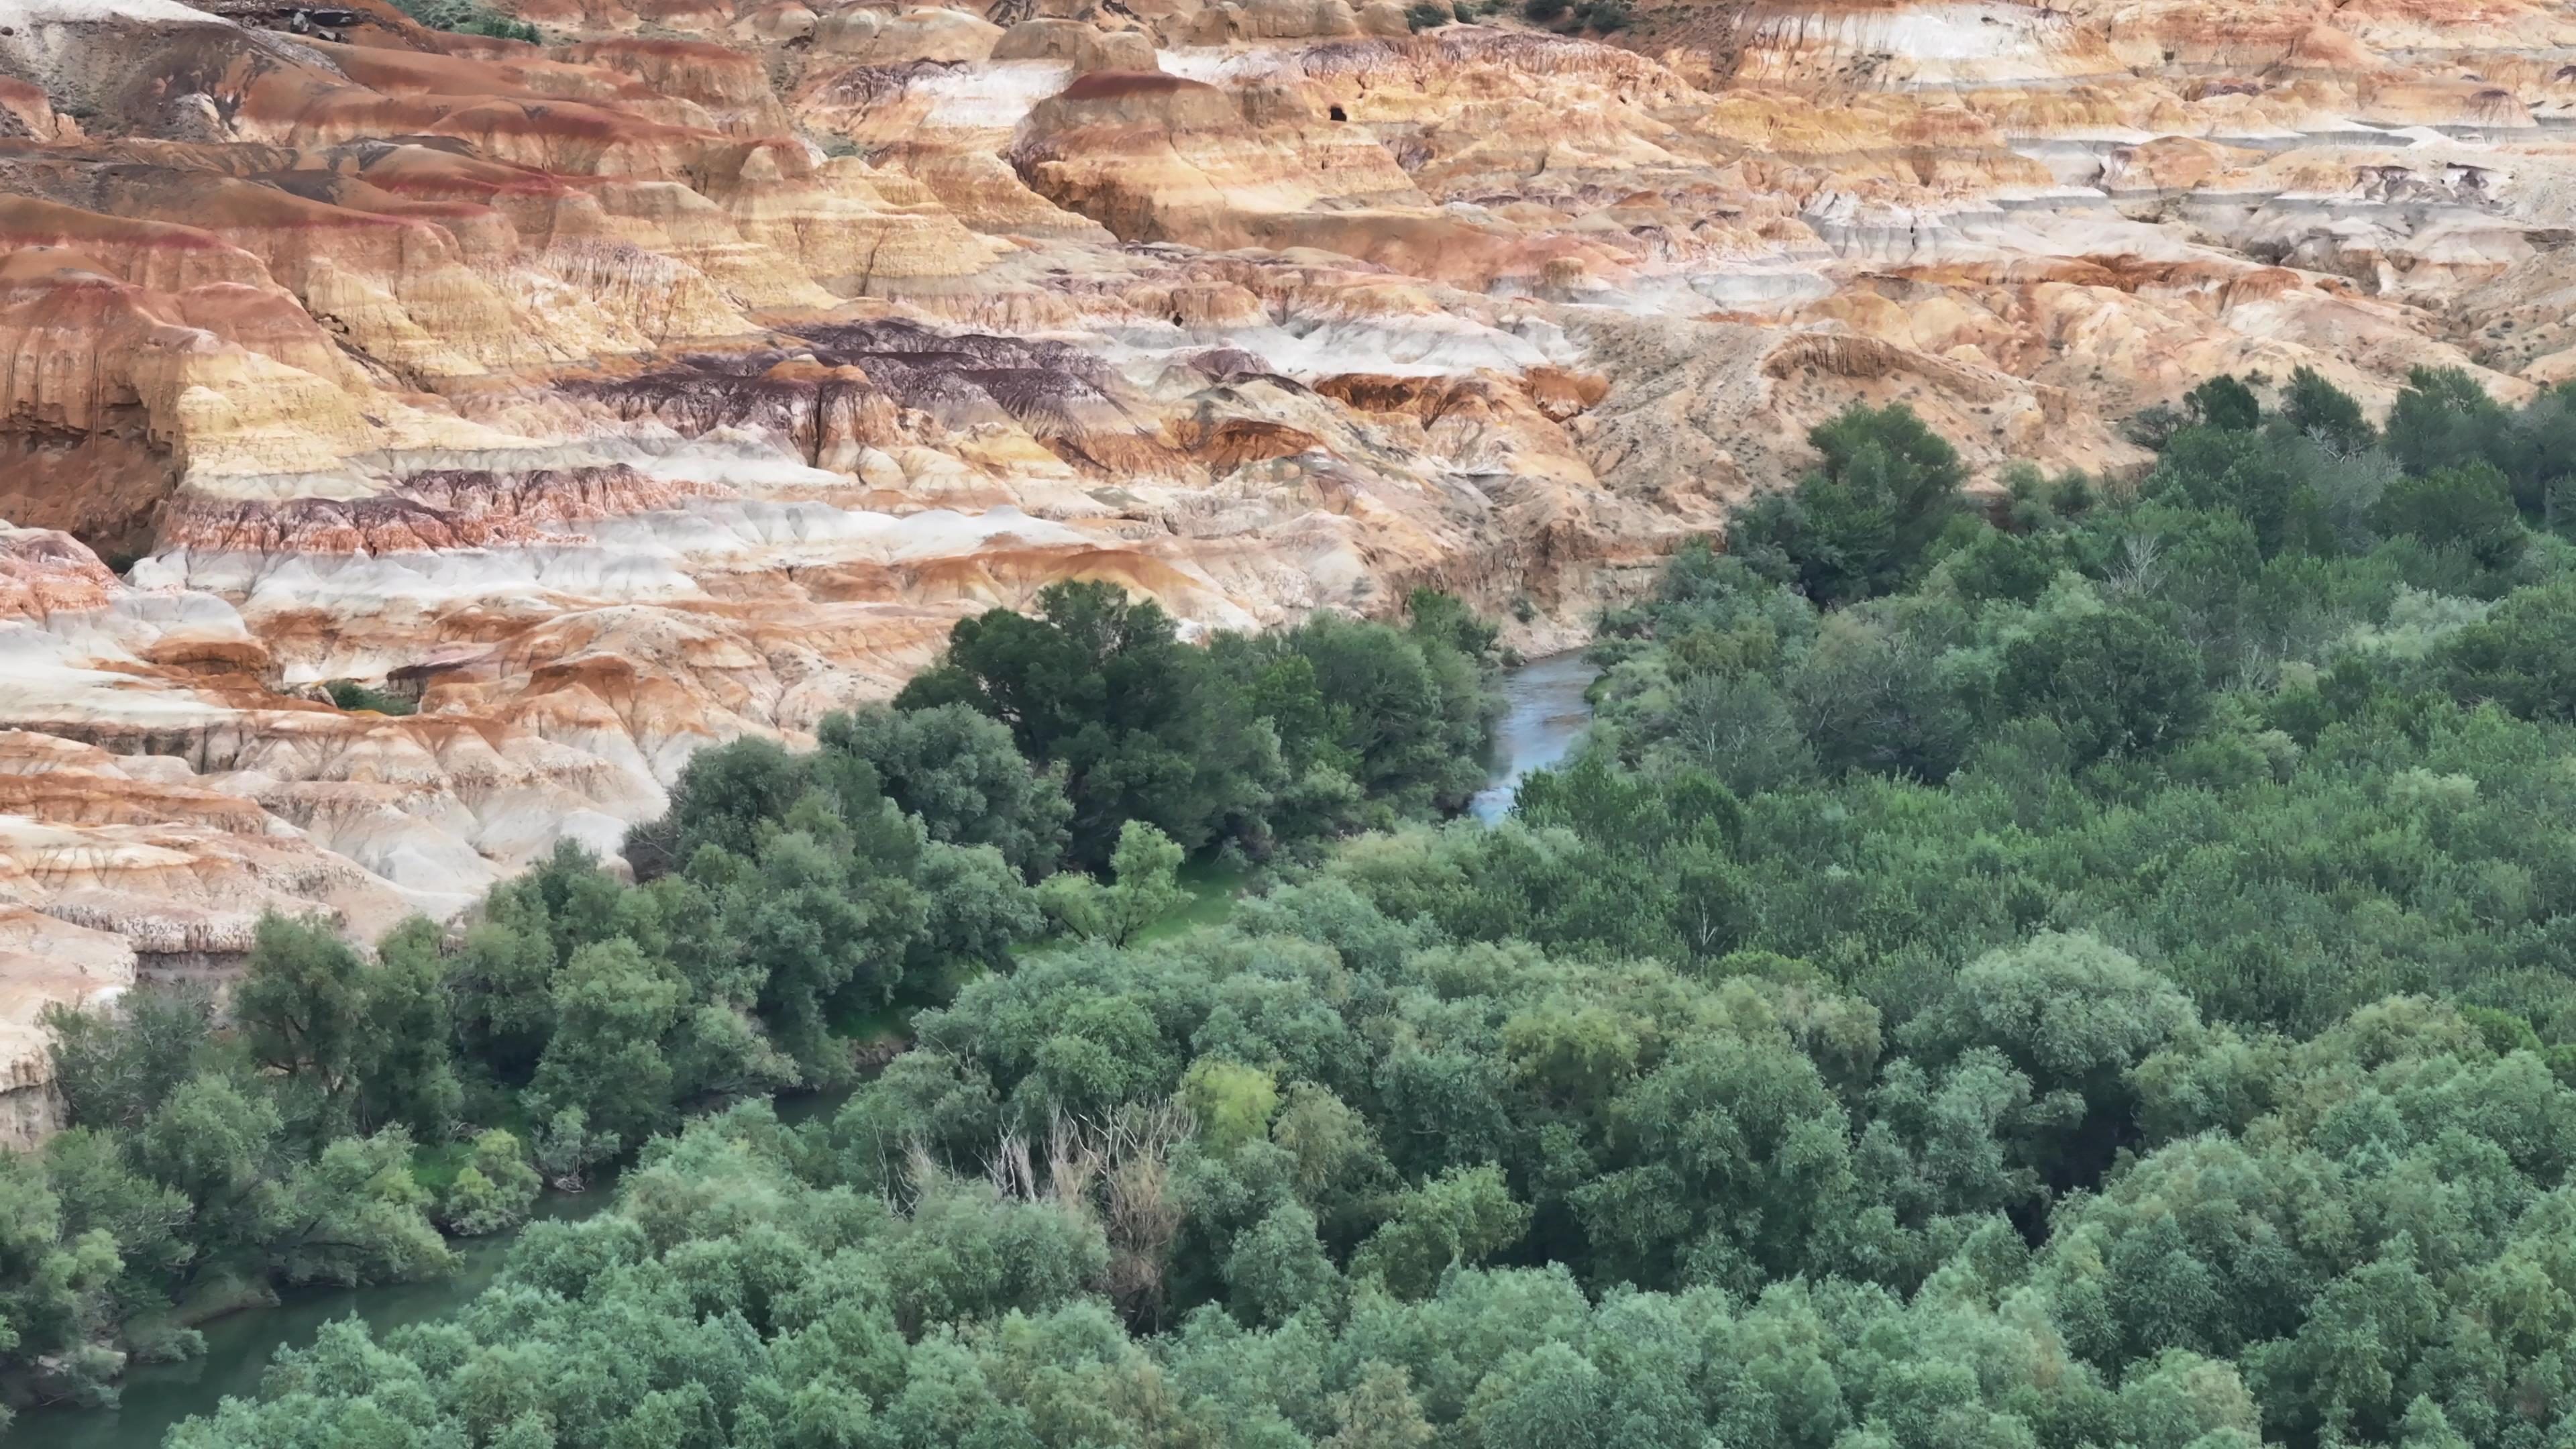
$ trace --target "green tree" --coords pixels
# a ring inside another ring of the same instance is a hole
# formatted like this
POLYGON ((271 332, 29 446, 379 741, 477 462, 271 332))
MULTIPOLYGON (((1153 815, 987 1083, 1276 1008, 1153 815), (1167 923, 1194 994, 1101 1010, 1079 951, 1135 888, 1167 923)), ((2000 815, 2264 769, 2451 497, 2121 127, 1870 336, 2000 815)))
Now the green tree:
POLYGON ((923 850, 912 876, 925 908, 923 928, 913 941, 912 958, 904 968, 907 979, 917 971, 926 976, 942 968, 963 963, 1000 969, 1015 944, 1037 936, 1046 926, 1038 896, 993 846, 961 847, 932 842, 923 850))
POLYGON ((545 1178, 574 1191, 582 1190, 587 1169, 614 1157, 619 1145, 613 1133, 593 1130, 582 1106, 561 1106, 536 1126, 530 1145, 534 1163, 545 1178))
POLYGON ((96 1230, 66 1239, 59 1204, 35 1158, 22 1154, 0 1153, 0 1356, 25 1360, 82 1344, 103 1325, 106 1289, 123 1267, 110 1234, 96 1230))
POLYGON ((2508 445, 2511 431, 2507 414, 2466 371, 2456 368, 2417 367, 2410 370, 2408 386, 2398 394, 2386 423, 2385 440, 2388 450, 2408 473, 2421 475, 2483 461, 2498 461, 2497 452, 2508 445))
POLYGON ((530 1087, 538 1111, 548 1117, 567 1108, 579 1108, 593 1127, 623 1142, 635 1142, 668 1120, 672 1109, 673 1071, 664 1051, 664 1037, 680 1020, 685 990, 669 968, 646 957, 630 942, 619 940, 580 947, 553 982, 553 1001, 557 1022, 530 1087))
POLYGON ((2299 435, 2317 439, 2345 453, 2357 453, 2377 443, 2377 432, 2368 422, 2358 401, 2307 366, 2296 368, 2283 395, 2282 421, 2299 435))
POLYGON ((1427 1449, 1437 1438, 1438 1430, 1428 1422, 1402 1368, 1378 1360, 1365 1365, 1351 1389, 1334 1397, 1331 1405, 1336 1431, 1325 1443, 1329 1449, 1427 1449))
POLYGON ((40 1020, 48 1035, 55 1090, 62 1098, 67 1124, 105 1128, 132 1128, 142 1123, 205 1063, 213 1032, 214 1000, 207 992, 183 987, 168 989, 139 988, 121 995, 111 1008, 88 1011, 60 1004, 47 1007, 40 1020))
POLYGON ((2405 476, 2392 481, 2372 510, 2372 525, 2387 533, 2409 535, 2435 547, 2457 547, 2486 569, 2510 568, 2522 555, 2527 537, 2503 473, 2492 464, 2481 461, 2457 468, 2441 468, 2421 476, 2405 476))
POLYGON ((1386 1222, 1362 1244, 1351 1265, 1354 1275, 1374 1275, 1392 1292, 1403 1297, 1421 1297, 1435 1290, 1443 1273, 1453 1266, 1472 1266, 1517 1243, 1529 1227, 1529 1209, 1513 1199, 1498 1169, 1487 1166, 1451 1170, 1399 1195, 1386 1222))
POLYGON ((543 1186, 516 1135, 496 1127, 476 1135, 469 1161, 460 1168, 441 1205, 441 1214, 451 1230, 466 1236, 479 1236, 507 1230, 524 1223, 543 1186))
POLYGON ((2198 385, 2185 395, 2185 405, 2194 422, 2201 426, 2226 431, 2249 431, 2259 426, 2262 419, 2260 402, 2248 386, 2232 375, 2219 375, 2198 385))
POLYGON ((1321 613, 1281 637, 1273 648, 1293 652, 1311 671, 1328 760, 1352 775, 1370 797, 1387 801, 1400 812, 1417 814, 1459 809, 1481 784, 1494 711, 1481 662, 1493 633, 1450 596, 1424 594, 1413 627, 1407 632, 1321 613))
POLYGON ((1568 1344, 1553 1341, 1534 1348, 1481 1383, 1468 1420, 1477 1426, 1479 1443, 1498 1449, 1582 1449, 1607 1443, 1604 1401, 1610 1388, 1599 1368, 1568 1344))
POLYGON ((2193 732, 2207 715, 2207 692, 2194 651, 2170 631, 2129 611, 2104 611, 2051 615, 2029 634, 2007 646, 1993 695, 2005 717, 2041 716, 2056 720, 2079 761, 2156 750, 2193 732))
POLYGON ((1946 1060, 1975 1047, 1994 1047, 2045 1090, 2114 1086, 2149 1055, 2199 1026, 2198 1012, 2173 982, 2089 933, 2043 932, 2023 946, 1987 953, 1960 970, 1946 995, 1904 1028, 1906 1043, 1946 1060))
POLYGON ((1484 661, 1492 654, 1499 637, 1499 626, 1478 616, 1463 600, 1454 595, 1434 589, 1416 588, 1407 595, 1408 631, 1416 636, 1443 646, 1468 661, 1484 661))
MULTIPOLYGON (((177 1192, 136 1170, 126 1134, 110 1129, 77 1126, 46 1140, 41 1155, 44 1181, 59 1205, 64 1239, 71 1242, 93 1232, 105 1232, 113 1241, 123 1269, 105 1316, 120 1320, 153 1313, 166 1306, 175 1287, 184 1281, 198 1255, 190 1204, 177 1192)), ((169 1357, 183 1357, 196 1346, 181 1332, 168 1337, 169 1357)))
POLYGON ((486 901, 486 919, 467 928, 458 954, 447 962, 451 1007, 460 1054, 506 1080, 523 1082, 533 1069, 553 1029, 552 983, 559 964, 556 949, 548 934, 542 906, 505 886, 486 901))
POLYGON ((424 1139, 438 1140, 462 1109, 463 1091, 453 1065, 454 1021, 439 926, 417 916, 401 924, 378 945, 378 964, 365 975, 362 1004, 366 1062, 359 1086, 358 1121, 365 1128, 399 1122, 424 1139))
POLYGON ((2456 631, 2432 652, 2438 678, 2454 696, 2468 703, 2490 701, 2526 719, 2576 720, 2576 583, 2558 582, 2514 592, 2484 618, 2456 631))
POLYGON ((1238 1317, 1255 1326, 1281 1324, 1301 1312, 1329 1312, 1335 1305, 1342 1281, 1318 1240, 1316 1216, 1304 1206, 1292 1202, 1274 1208, 1249 1230, 1236 1236, 1224 1266, 1229 1304, 1238 1317))
POLYGON ((1977 532, 1969 544, 1944 560, 1949 579, 1962 597, 1975 602, 2000 601, 2026 605, 2037 601, 2055 577, 2061 564, 2048 541, 1990 529, 1977 532))
POLYGON ((1066 930, 1078 936, 1121 946, 1185 902, 1189 892, 1177 882, 1177 870, 1184 856, 1180 846, 1149 823, 1131 820, 1123 828, 1111 865, 1115 881, 1106 886, 1074 873, 1061 873, 1040 884, 1038 897, 1048 913, 1066 930))
POLYGON ((1213 1057, 1203 1057, 1193 1063, 1182 1078, 1180 1098, 1198 1122, 1199 1139, 1214 1151, 1227 1152, 1247 1142, 1266 1140, 1279 1099, 1275 1078, 1270 1072, 1213 1057))
POLYGON ((866 761, 895 805, 921 819, 931 840, 954 845, 994 847, 1014 869, 1033 880, 1052 870, 1065 848, 1071 808, 1059 779, 1034 769, 1015 745, 1009 728, 961 704, 906 710, 878 706, 827 716, 817 730, 821 749, 866 761))
POLYGON ((366 962, 328 926, 269 913, 259 921, 244 976, 231 992, 231 1013, 255 1061, 313 1087, 329 1098, 353 1089, 371 1056, 366 962))
POLYGON ((1181 643, 1171 618, 1153 601, 1131 602, 1115 584, 1088 581, 1054 584, 1040 594, 1037 618, 997 609, 955 625, 944 661, 907 685, 894 704, 905 711, 962 703, 1004 723, 1024 757, 1065 770, 1065 790, 1072 803, 1071 856, 1085 867, 1104 864, 1128 820, 1151 822, 1190 850, 1206 844, 1235 822, 1253 820, 1281 781, 1276 736, 1251 717, 1240 694, 1225 686, 1207 653, 1181 643))
POLYGON ((273 1098, 245 1073, 209 1069, 198 1073, 158 1105, 127 1141, 128 1151, 139 1173, 179 1194, 198 1248, 197 1270, 212 1266, 248 1273, 266 1269, 266 1247, 277 1234, 279 1176, 284 1125, 273 1098))
POLYGON ((1787 495, 1770 495, 1736 516, 1731 529, 1740 552, 1778 556, 1791 579, 1821 606, 1845 603, 1903 586, 1925 561, 1932 542, 1960 512, 1964 470, 1955 450, 1901 403, 1877 411, 1858 404, 1810 431, 1809 440, 1823 456, 1824 466, 1787 495))
POLYGON ((268 1251, 274 1271, 291 1283, 320 1281, 347 1285, 437 1277, 454 1269, 456 1258, 430 1220, 431 1196, 412 1176, 413 1142, 398 1126, 367 1137, 347 1136, 331 1141, 312 1161, 295 1163, 278 1182, 268 1251))
POLYGON ((2200 1026, 2191 999, 2170 981, 2088 933, 2041 933, 2023 946, 1987 953, 1960 970, 1946 993, 1904 1027, 1900 1039, 1930 1060, 1960 1061, 1981 1050, 1999 1054, 2042 1100, 2026 1108, 1999 1096, 1995 1125, 2016 1127, 2015 1163, 2035 1167, 2062 1185, 2102 1171, 2136 1111, 2131 1075, 2147 1058, 2200 1026))
POLYGON ((657 821, 631 831, 625 845, 640 878, 649 878, 685 866, 700 847, 713 844, 742 857, 756 856, 768 833, 816 783, 812 761, 792 754, 773 740, 747 737, 694 753, 672 788, 668 811, 657 821))
POLYGON ((1069 1300, 1106 1272, 1110 1255, 1099 1222, 1053 1203, 1002 1199, 986 1183, 952 1178, 935 1172, 914 1184, 917 1195, 908 1217, 891 1236, 882 1262, 895 1318, 916 1333, 931 1325, 994 1319, 1011 1312, 1035 1313, 1069 1300))
POLYGON ((2238 1443, 2260 1442, 2259 1409, 2233 1364, 2179 1349, 2169 1350, 2131 1372, 2120 1385, 2116 1414, 2122 1440, 2147 1449, 2184 1449, 2215 1433, 2244 1437, 2238 1443))
MULTIPOLYGON (((815 1080, 833 1080, 844 1068, 844 1054, 829 1037, 828 1009, 840 1001, 870 1010, 889 1001, 902 978, 906 957, 930 925, 930 904, 919 889, 899 875, 873 873, 804 829, 772 836, 753 869, 738 876, 723 895, 723 932, 750 979, 758 982, 758 1008, 784 1050, 815 1080)), ((595 1125, 613 1125, 594 1113, 595 1125)))

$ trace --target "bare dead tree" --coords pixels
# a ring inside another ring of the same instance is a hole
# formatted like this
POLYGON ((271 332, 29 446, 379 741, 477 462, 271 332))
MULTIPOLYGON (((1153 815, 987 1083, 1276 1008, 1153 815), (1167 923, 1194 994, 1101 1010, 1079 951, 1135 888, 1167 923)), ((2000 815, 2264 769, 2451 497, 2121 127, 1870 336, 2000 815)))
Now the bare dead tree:
POLYGON ((1025 1134, 1014 1128, 1004 1134, 987 1164, 986 1175, 998 1194, 1005 1199, 1037 1200, 1041 1188, 1025 1134))
POLYGON ((933 1158, 926 1142, 914 1137, 905 1146, 905 1169, 901 1174, 887 1175, 883 1191, 888 1205, 898 1211, 909 1213, 919 1202, 927 1187, 945 1170, 933 1158))
POLYGON ((1092 1199, 1093 1190, 1107 1165, 1107 1149, 1102 1134, 1087 1130, 1079 1120, 1058 1108, 1050 1120, 1048 1154, 1050 1189, 1056 1201, 1068 1210, 1090 1218, 1096 1215, 1092 1199))
POLYGON ((2162 547, 2160 540, 2144 535, 2130 535, 2123 538, 2121 548, 2122 562, 2105 581, 2108 591, 2117 595, 2143 597, 2155 593, 2163 583, 2160 562, 2162 547))

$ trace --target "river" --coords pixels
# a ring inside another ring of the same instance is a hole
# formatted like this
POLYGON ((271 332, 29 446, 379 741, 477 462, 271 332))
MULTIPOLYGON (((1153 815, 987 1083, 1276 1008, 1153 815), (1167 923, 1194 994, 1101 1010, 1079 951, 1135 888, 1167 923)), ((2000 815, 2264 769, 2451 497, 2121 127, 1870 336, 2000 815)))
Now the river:
MULTIPOLYGON (((223 1397, 255 1395, 270 1359, 280 1346, 308 1346, 323 1323, 355 1314, 378 1333, 451 1314, 486 1287, 498 1273, 515 1232, 451 1242, 462 1260, 455 1274, 437 1281, 356 1288, 289 1289, 278 1308, 240 1310, 202 1325, 206 1354, 188 1362, 137 1367, 123 1378, 120 1408, 110 1413, 58 1407, 25 1411, 10 1433, 9 1444, 59 1449, 158 1449, 169 1429, 188 1416, 213 1412, 223 1397)), ((536 1218, 576 1219, 601 1211, 613 1199, 612 1185, 576 1195, 548 1192, 535 1207, 536 1218)))
MULTIPOLYGON (((207 1353, 186 1363, 137 1367, 123 1379, 121 1407, 112 1413, 52 1407, 24 1413, 10 1441, 56 1449, 158 1449, 169 1429, 188 1416, 213 1412, 223 1397, 254 1395, 277 1348, 308 1345, 322 1324, 354 1314, 380 1334, 397 1327, 444 1316, 458 1310, 494 1279, 516 1234, 456 1242, 463 1263, 455 1274, 440 1281, 351 1289, 313 1289, 289 1291, 280 1307, 235 1312, 203 1325, 207 1353)), ((1499 725, 1490 784, 1473 798, 1471 813, 1489 824, 1509 813, 1520 778, 1561 761, 1590 721, 1584 693, 1596 674, 1579 651, 1537 660, 1506 672, 1502 684, 1507 710, 1499 725)), ((580 1218, 602 1210, 613 1198, 612 1182, 580 1195, 547 1194, 536 1207, 539 1218, 580 1218)), ((781 1118, 800 1122, 829 1110, 833 1098, 807 1096, 778 1104, 781 1118)))
POLYGON ((1502 682, 1507 710, 1497 729, 1496 766, 1488 786, 1474 797, 1469 808, 1476 819, 1492 825, 1510 811, 1522 776, 1560 763, 1589 724, 1592 712, 1584 694, 1598 673, 1578 650, 1533 661, 1506 673, 1502 682))

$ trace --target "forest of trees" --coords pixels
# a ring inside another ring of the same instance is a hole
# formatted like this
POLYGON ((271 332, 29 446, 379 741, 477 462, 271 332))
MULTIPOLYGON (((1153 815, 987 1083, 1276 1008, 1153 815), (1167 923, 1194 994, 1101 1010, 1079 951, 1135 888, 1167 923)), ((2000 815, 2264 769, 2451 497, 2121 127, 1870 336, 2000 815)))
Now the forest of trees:
POLYGON ((1069 1449, 1125 1445, 1369 1449, 2252 1449, 2571 1449, 2576 1429, 2576 549, 2561 534, 2561 457, 2576 471, 2576 392, 2500 409, 2459 374, 2419 372, 2384 424, 2305 371, 2281 383, 2222 377, 2137 426, 2159 461, 2136 481, 2012 472, 1999 494, 1970 493, 1958 455, 1902 408, 1850 410, 1812 435, 1823 466, 1673 561, 1655 595, 1602 619, 1588 744, 1494 827, 1448 820, 1480 776, 1494 635, 1436 596, 1402 629, 1337 621, 1188 649, 1152 608, 1089 589, 972 622, 894 707, 834 721, 807 755, 746 743, 700 757, 619 881, 570 853, 501 890, 462 933, 399 932, 364 970, 281 922, 220 1034, 184 999, 61 1026, 74 1129, 0 1179, 0 1307, 23 1355, 114 1338, 148 1352, 195 1274, 369 1277, 435 1269, 437 1213, 525 1211, 514 1126, 560 1171, 635 1149, 611 1212, 527 1228, 496 1285, 454 1318, 375 1338, 351 1322, 278 1359, 260 1396, 180 1427, 173 1449, 1069 1449), (847 1017, 909 1002, 911 1045, 820 1121, 782 1125, 765 1093, 847 1081, 847 1017), (1156 934, 1184 857, 1261 860, 1264 886, 1213 928, 1156 934), (441 1199, 416 1168, 431 1141, 460 1166, 441 1199))
POLYGON ((1002 610, 959 624, 950 656, 895 704, 826 718, 812 752, 750 739, 696 755, 673 791, 669 814, 629 838, 630 882, 571 844, 491 896, 454 931, 417 918, 389 933, 370 960, 321 923, 268 918, 222 1013, 204 991, 138 989, 113 1014, 55 1010, 48 1018, 67 1128, 34 1154, 0 1153, 0 1373, 36 1397, 105 1405, 126 1362, 185 1358, 202 1347, 192 1322, 303 1282, 369 1283, 435 1276, 453 1265, 445 1235, 493 1232, 523 1222, 546 1177, 572 1184, 697 1110, 785 1090, 846 1088, 853 1078, 848 1029, 951 994, 959 981, 1009 964, 1015 944, 1130 939, 1185 895, 1176 878, 1186 852, 1284 862, 1354 829, 1454 811, 1480 783, 1496 711, 1494 633, 1444 594, 1418 593, 1404 628, 1331 617, 1262 637, 1184 646, 1162 610, 1099 584, 1049 588, 1032 619, 1002 610))

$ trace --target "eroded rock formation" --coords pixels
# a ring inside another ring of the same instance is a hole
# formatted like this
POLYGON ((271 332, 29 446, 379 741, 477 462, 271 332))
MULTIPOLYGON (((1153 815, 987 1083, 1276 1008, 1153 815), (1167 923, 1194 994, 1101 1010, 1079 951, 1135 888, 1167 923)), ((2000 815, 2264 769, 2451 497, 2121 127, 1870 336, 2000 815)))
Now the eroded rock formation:
POLYGON ((565 835, 610 849, 698 746, 751 731, 800 739, 825 712, 893 690, 961 616, 1075 576, 1117 579, 1201 628, 1261 628, 1321 607, 1384 611, 1427 582, 1511 616, 1521 644, 1556 644, 1747 491, 1793 479, 1812 423, 1856 400, 1912 403, 1986 475, 2015 458, 2118 475, 2144 462, 2116 424, 2215 373, 2316 369, 2378 406, 2415 364, 2463 365, 2508 398, 2576 375, 2576 175, 2559 125, 2576 105, 2576 20, 2531 0, 2278 3, 1648 5, 1615 43, 1377 0, 1002 0, 983 12, 746 0, 515 0, 537 43, 430 31, 376 0, 323 9, 266 0, 0 0, 0 1101, 0 1138, 44 1130, 34 1012, 152 975, 223 970, 265 908, 323 914, 363 937, 413 909, 446 916, 565 835), (418 702, 407 717, 335 709, 320 685, 348 679, 418 702))

